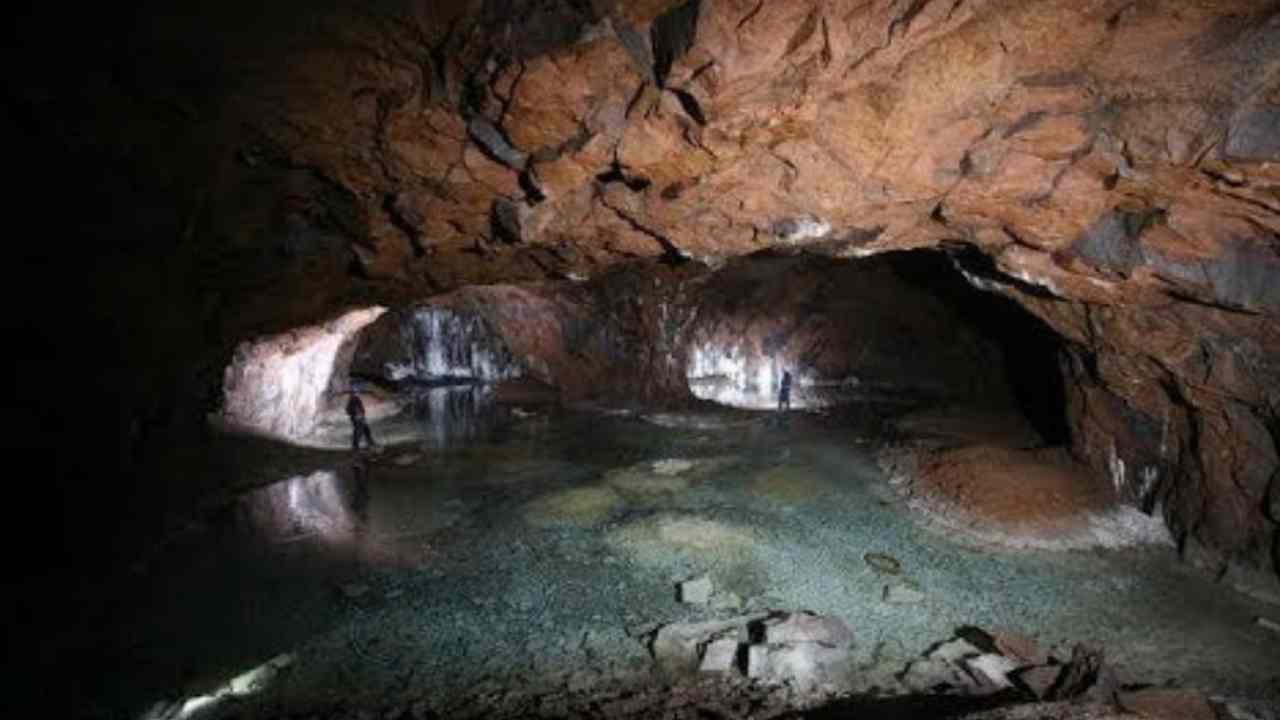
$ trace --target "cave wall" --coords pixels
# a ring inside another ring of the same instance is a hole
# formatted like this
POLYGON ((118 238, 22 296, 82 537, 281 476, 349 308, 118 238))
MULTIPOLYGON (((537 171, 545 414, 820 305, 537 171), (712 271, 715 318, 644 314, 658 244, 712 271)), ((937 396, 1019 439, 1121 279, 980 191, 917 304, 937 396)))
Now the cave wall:
MULTIPOLYGON (((238 340, 330 318, 338 308, 412 302, 469 285, 583 279, 638 257, 717 265, 727 257, 782 245, 847 256, 956 243, 972 246, 991 262, 967 269, 975 283, 1015 298, 1073 344, 1068 379, 1075 450, 1138 502, 1159 507, 1188 546, 1254 569, 1275 561, 1277 473, 1280 199, 1280 11, 1273 1, 1045 0, 824 0, 466 1, 436 4, 391 0, 378 3, 226 3, 179 10, 153 3, 133 12, 101 7, 70 27, 56 10, 16 13, 11 51, 24 73, 7 92, 6 126, 20 139, 16 169, 26 182, 24 238, 67 237, 84 271, 67 279, 65 242, 24 242, 16 303, 49 286, 83 289, 103 367, 94 369, 95 403, 117 407, 116 428, 201 403, 238 340), (67 63, 36 63, 52 44, 67 49, 67 63)), ((15 327, 27 346, 61 348, 66 341, 42 323, 15 327)), ((45 417, 56 404, 34 389, 15 400, 27 417, 45 417)), ((81 368, 69 357, 31 370, 54 381, 81 368)), ((599 300, 596 308, 633 313, 619 300, 599 300)))
POLYGON ((654 262, 631 263, 586 282, 471 286, 388 312, 355 335, 350 374, 386 384, 464 381, 492 383, 525 375, 556 389, 564 399, 656 404, 686 404, 695 397, 747 408, 774 409, 783 370, 793 373, 793 407, 799 409, 869 401, 902 404, 988 403, 993 407, 1013 406, 1001 349, 972 329, 949 303, 902 279, 888 257, 851 262, 804 254, 740 258, 717 270, 694 264, 675 271, 654 262))
POLYGON ((694 316, 691 287, 707 270, 693 265, 680 271, 645 262, 621 266, 588 282, 479 285, 469 286, 391 311, 359 333, 351 366, 353 375, 392 384, 407 380, 418 383, 446 380, 450 376, 421 362, 426 346, 445 346, 432 351, 459 357, 502 356, 498 372, 453 373, 473 381, 492 382, 524 376, 554 388, 563 401, 591 400, 624 403, 682 403, 690 398, 684 376, 686 327, 694 316), (458 321, 434 335, 423 332, 423 320, 444 314, 458 321))

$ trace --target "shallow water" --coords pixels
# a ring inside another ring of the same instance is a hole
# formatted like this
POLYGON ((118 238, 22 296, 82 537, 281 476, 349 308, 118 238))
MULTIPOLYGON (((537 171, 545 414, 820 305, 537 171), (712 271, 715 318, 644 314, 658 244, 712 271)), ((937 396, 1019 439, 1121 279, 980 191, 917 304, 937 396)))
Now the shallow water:
POLYGON ((76 715, 140 718, 153 702, 200 696, 284 653, 293 663, 233 699, 223 697, 192 717, 218 717, 386 698, 426 686, 441 697, 488 680, 553 676, 578 670, 643 671, 650 665, 641 633, 662 623, 710 616, 716 611, 677 603, 676 582, 709 573, 724 604, 740 598, 741 610, 804 609, 839 615, 855 630, 859 661, 887 655, 904 662, 967 625, 1015 629, 1045 642, 1091 640, 1105 645, 1110 660, 1130 678, 1257 696, 1278 685, 1280 645, 1251 625, 1260 608, 1186 570, 1166 547, 1063 553, 979 552, 917 522, 890 493, 858 431, 798 416, 780 424, 774 415, 663 416, 661 424, 626 415, 564 412, 499 421, 449 444, 435 431, 374 456, 284 448, 233 437, 218 438, 209 452, 236 460, 218 466, 226 486, 256 488, 199 506, 130 575, 99 589, 113 600, 49 641, 50 662, 77 680, 70 697, 76 715), (895 606, 882 600, 886 584, 908 582, 925 593, 920 603, 895 606), (886 553, 901 563, 902 575, 886 575, 863 559, 867 553, 886 553), (693 460, 688 470, 652 466, 664 457, 693 460))

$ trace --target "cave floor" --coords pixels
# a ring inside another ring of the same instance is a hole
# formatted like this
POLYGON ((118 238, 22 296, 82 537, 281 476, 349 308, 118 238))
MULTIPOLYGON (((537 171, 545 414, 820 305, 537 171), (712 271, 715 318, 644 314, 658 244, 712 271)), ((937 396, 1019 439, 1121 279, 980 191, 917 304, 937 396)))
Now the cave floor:
POLYGON ((300 450, 238 437, 218 436, 205 451, 223 458, 215 470, 188 468, 189 474, 243 489, 202 506, 123 576, 107 582, 41 646, 45 665, 75 679, 69 698, 78 717, 144 717, 152 703, 202 696, 275 658, 279 666, 238 682, 191 717, 273 717, 324 708, 383 707, 414 700, 450 717, 462 698, 499 697, 510 687, 591 686, 652 673, 644 635, 661 624, 772 609, 816 611, 844 618, 856 635, 855 659, 868 668, 900 667, 964 626, 1013 629, 1049 645, 1079 641, 1099 643, 1122 679, 1280 701, 1280 642, 1252 623, 1266 608, 1211 583, 1182 564, 1165 545, 1065 552, 979 550, 917 520, 882 476, 865 432, 811 416, 733 413, 654 417, 562 411, 512 420, 487 437, 431 452, 400 444, 377 454, 300 450), (676 583, 705 573, 713 580, 715 608, 678 603, 676 583), (885 587, 897 583, 917 588, 923 596, 904 605, 884 602, 885 587), (892 556, 902 571, 892 576, 863 559, 869 552, 892 556))

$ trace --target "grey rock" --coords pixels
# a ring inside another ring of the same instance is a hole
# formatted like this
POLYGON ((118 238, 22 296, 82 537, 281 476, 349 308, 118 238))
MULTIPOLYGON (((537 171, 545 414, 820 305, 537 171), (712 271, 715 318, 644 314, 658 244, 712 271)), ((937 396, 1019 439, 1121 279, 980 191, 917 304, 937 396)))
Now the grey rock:
POLYGON ((1127 276, 1145 259, 1137 239, 1153 216, 1149 213, 1127 212, 1119 210, 1113 210, 1104 214, 1079 236, 1074 244, 1074 249, 1081 258, 1095 267, 1127 276))
POLYGON ((704 575, 681 583, 678 588, 680 602, 688 604, 706 605, 710 602, 713 591, 713 585, 710 577, 704 575))
POLYGON ((468 131, 473 140, 493 156, 508 166, 516 170, 523 170, 528 162, 528 155, 513 147, 499 129, 485 117, 476 117, 468 124, 468 131))
POLYGON ((758 616, 744 616, 727 620, 699 623, 675 623, 661 626, 654 635, 650 650, 659 667, 670 674, 691 673, 699 668, 701 661, 701 649, 718 639, 735 638, 739 642, 747 642, 747 624, 762 618, 758 616))
POLYGON ((849 669, 850 656, 847 649, 827 646, 819 643, 799 643, 792 645, 769 645, 759 644, 750 646, 748 650, 748 677, 767 683, 789 683, 799 688, 810 689, 819 685, 837 682, 849 669))
POLYGON ((728 673, 734 671, 739 649, 741 645, 736 638, 722 638, 707 644, 703 653, 699 668, 699 672, 728 673))
POLYGON ((937 659, 925 658, 911 663, 899 677, 900 682, 909 690, 916 693, 933 693, 953 689, 963 689, 972 686, 971 678, 955 664, 937 659))
POLYGON ((982 654, 980 649, 963 638, 956 638, 947 642, 940 644, 930 651, 927 656, 930 659, 955 664, 966 658, 982 654))
POLYGON ((986 653, 973 657, 965 658, 961 663, 981 689, 1001 690, 1012 687, 1013 683, 1009 676, 1019 667, 1014 660, 995 653, 986 653))
POLYGON ((1246 238, 1239 238, 1227 245, 1219 255, 1204 264, 1204 270, 1215 300, 1224 304, 1258 310, 1274 310, 1280 307, 1280 286, 1272 280, 1280 269, 1280 264, 1267 249, 1246 238))
POLYGON ((924 658, 912 662, 898 678, 910 691, 922 693, 951 692, 975 696, 992 694, 1013 686, 1013 681, 1009 676, 1018 669, 1018 661, 994 652, 985 652, 967 640, 958 637, 933 648, 924 658))
POLYGON ((1259 161, 1280 160, 1280 106, 1262 106, 1249 108, 1240 112, 1231 123, 1224 148, 1224 153, 1228 158, 1259 161))
POLYGON ((829 647, 846 648, 852 644, 854 639, 853 633, 843 621, 834 617, 801 612, 768 619, 763 624, 765 642, 769 644, 785 644, 818 643, 829 647))

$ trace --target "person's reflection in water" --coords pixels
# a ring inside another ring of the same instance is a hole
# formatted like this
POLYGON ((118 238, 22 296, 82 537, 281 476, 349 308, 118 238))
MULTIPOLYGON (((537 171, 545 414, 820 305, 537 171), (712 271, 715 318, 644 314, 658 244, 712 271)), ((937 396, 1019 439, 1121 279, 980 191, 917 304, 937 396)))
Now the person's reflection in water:
POLYGON ((369 482, 369 466, 365 462, 358 460, 352 464, 352 481, 347 488, 347 503, 351 513, 353 531, 358 534, 363 532, 368 526, 368 508, 370 499, 369 482))

